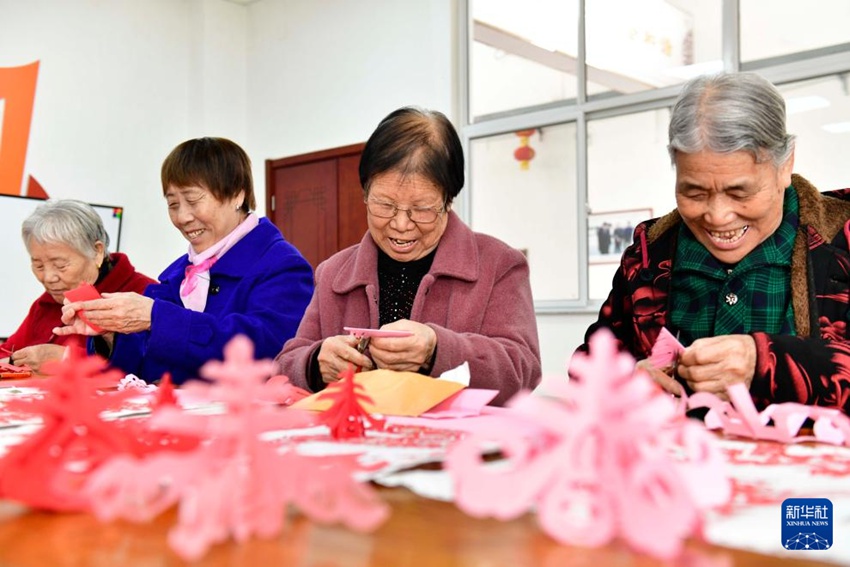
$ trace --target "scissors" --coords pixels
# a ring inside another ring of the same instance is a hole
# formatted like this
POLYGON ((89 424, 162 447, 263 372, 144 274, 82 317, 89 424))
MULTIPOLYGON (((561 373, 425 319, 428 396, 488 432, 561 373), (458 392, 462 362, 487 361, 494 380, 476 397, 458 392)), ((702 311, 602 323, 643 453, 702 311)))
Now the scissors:
MULTIPOLYGON (((343 327, 343 329, 351 335, 359 339, 356 348, 359 353, 363 354, 367 348, 372 337, 405 337, 414 334, 410 331, 402 330, 387 330, 350 327, 343 327)), ((358 366, 357 370, 358 372, 362 369, 358 366)))
POLYGON ((364 336, 359 337, 358 343, 356 349, 361 354, 365 352, 368 347, 370 340, 371 336, 364 336))

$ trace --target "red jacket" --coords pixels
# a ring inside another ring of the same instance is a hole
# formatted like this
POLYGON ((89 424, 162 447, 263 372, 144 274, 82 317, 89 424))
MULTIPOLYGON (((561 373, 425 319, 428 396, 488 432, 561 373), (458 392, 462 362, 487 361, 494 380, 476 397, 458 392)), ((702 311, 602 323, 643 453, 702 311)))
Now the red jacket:
MULTIPOLYGON (((792 257, 790 279, 796 336, 753 332, 757 354, 755 373, 750 389, 755 404, 761 409, 770 403, 791 402, 840 408, 850 414, 850 337, 847 333, 850 309, 850 189, 821 193, 800 175, 794 175, 791 180, 799 199, 799 224, 792 257)), ((681 217, 674 211, 664 217, 643 223, 636 228, 634 242, 623 254, 620 266, 613 279, 613 288, 600 311, 598 321, 588 329, 582 350, 586 350, 589 337, 600 327, 609 327, 625 349, 639 360, 647 357, 662 328, 668 325, 670 279, 681 217)))
MULTIPOLYGON (((17 350, 25 347, 49 343, 62 345, 67 343, 74 335, 55 337, 51 329, 61 325, 61 304, 57 303, 46 291, 32 305, 26 317, 20 326, 0 347, 6 351, 17 350)), ((119 253, 114 253, 109 256, 113 267, 100 283, 95 286, 100 293, 127 292, 143 293, 148 284, 156 281, 136 271, 125 254, 119 253)))
MULTIPOLYGON (((437 350, 431 374, 436 376, 467 361, 471 371, 471 387, 497 389, 501 392, 492 403, 502 405, 520 389, 532 389, 540 382, 541 372, 537 328, 530 286, 528 264, 521 253, 493 237, 473 232, 452 212, 430 270, 422 279, 413 304, 410 319, 427 324, 437 333, 437 350)), ((378 295, 377 247, 367 232, 361 242, 336 254, 318 266, 316 273, 316 289, 295 337, 287 342, 277 358, 281 372, 289 377, 295 385, 309 390, 307 368, 312 355, 325 337, 344 334, 343 326, 377 328, 379 324, 378 295)))

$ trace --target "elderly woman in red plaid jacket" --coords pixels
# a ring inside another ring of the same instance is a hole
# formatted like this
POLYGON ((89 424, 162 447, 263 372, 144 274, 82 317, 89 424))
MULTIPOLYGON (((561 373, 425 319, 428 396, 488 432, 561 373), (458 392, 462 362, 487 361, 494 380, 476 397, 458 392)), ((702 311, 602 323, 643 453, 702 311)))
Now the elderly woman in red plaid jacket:
POLYGON ((794 137, 786 132, 784 99, 774 86, 754 73, 736 73, 695 78, 686 85, 673 108, 669 130, 669 150, 676 173, 676 210, 637 226, 633 243, 624 253, 611 290, 586 338, 606 326, 661 386, 672 393, 705 391, 724 396, 728 385, 745 383, 759 408, 775 402, 794 402, 839 408, 850 413, 850 341, 847 336, 850 301, 850 190, 821 193, 802 176, 793 174, 794 137), (667 327, 686 347, 674 368, 655 369, 645 360, 663 327, 667 327))

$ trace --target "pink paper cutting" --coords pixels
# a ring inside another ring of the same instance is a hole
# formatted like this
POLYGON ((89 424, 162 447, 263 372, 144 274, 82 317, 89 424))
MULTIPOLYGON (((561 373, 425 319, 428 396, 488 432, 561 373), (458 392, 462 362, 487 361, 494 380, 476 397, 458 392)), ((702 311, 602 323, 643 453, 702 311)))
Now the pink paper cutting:
POLYGON ((691 395, 687 402, 690 408, 710 408, 705 417, 706 426, 712 429, 721 429, 725 434, 748 438, 770 440, 785 443, 795 443, 815 440, 836 445, 850 445, 850 418, 839 409, 813 406, 790 402, 769 405, 761 413, 757 410, 746 386, 740 382, 727 387, 728 403, 713 394, 702 392, 691 395), (799 434, 802 426, 809 419, 814 421, 813 436, 799 434))
POLYGON ((316 414, 289 409, 280 409, 263 401, 264 382, 274 368, 272 361, 253 361, 253 347, 246 337, 236 337, 225 347, 224 362, 211 361, 202 367, 201 375, 212 383, 189 383, 182 388, 197 397, 222 402, 227 410, 223 415, 190 415, 166 406, 151 416, 151 426, 159 430, 182 434, 193 433, 205 439, 194 451, 181 454, 159 454, 143 460, 129 458, 115 459, 93 474, 87 488, 94 512, 104 520, 121 517, 137 521, 147 520, 174 504, 179 506, 178 524, 169 531, 168 543, 183 559, 198 560, 210 546, 230 538, 240 542, 254 536, 273 537, 283 528, 288 506, 293 505, 309 516, 320 521, 341 521, 352 528, 365 530, 374 529, 387 517, 388 509, 369 486, 358 483, 353 475, 381 464, 366 467, 358 464, 356 455, 325 457, 304 456, 284 447, 284 452, 260 439, 260 434, 273 429, 300 428, 315 424, 316 414))
POLYGON ((730 486, 723 469, 723 461, 711 435, 697 423, 684 417, 673 399, 662 391, 645 372, 635 370, 634 360, 626 353, 618 352, 617 344, 611 333, 603 329, 590 338, 590 354, 576 357, 570 368, 573 378, 564 388, 564 397, 545 398, 539 395, 519 394, 509 402, 509 414, 487 432, 473 434, 459 441, 449 453, 445 466, 454 479, 456 504, 471 515, 510 519, 536 507, 541 528, 556 540, 573 546, 602 546, 619 536, 635 549, 665 559, 679 554, 684 539, 699 533, 703 511, 729 499, 730 486), (531 439, 518 433, 521 424, 530 422, 543 429, 544 434, 531 439), (495 464, 484 460, 482 451, 492 451, 495 444, 505 459, 495 464))
POLYGON ((662 327, 661 331, 652 348, 649 360, 654 368, 662 369, 675 366, 682 352, 685 350, 683 345, 672 334, 667 328, 662 327))
POLYGON ((358 338, 394 338, 407 337, 413 334, 411 331, 403 330, 394 330, 374 329, 350 327, 343 327, 344 331, 358 338))
POLYGON ((434 419, 445 419, 469 417, 477 416, 481 414, 483 408, 498 395, 499 391, 490 389, 480 389, 466 388, 456 393, 421 415, 423 417, 434 419))

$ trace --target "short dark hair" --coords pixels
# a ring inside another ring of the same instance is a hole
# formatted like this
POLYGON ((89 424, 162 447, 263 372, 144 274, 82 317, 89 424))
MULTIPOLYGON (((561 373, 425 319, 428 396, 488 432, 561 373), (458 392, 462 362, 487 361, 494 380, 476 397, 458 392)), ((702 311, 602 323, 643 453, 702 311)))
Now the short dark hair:
POLYGON ((205 137, 185 141, 173 149, 162 164, 161 175, 163 194, 167 192, 169 186, 184 187, 195 185, 205 187, 218 201, 223 202, 238 195, 240 191, 244 191, 243 211, 248 212, 256 208, 250 159, 242 148, 230 140, 223 138, 205 137))
POLYGON ((413 107, 403 107, 391 113, 383 119, 369 138, 362 153, 359 168, 360 181, 364 194, 368 195, 370 183, 378 175, 395 170, 403 175, 421 174, 442 190, 445 204, 450 204, 464 186, 464 159, 462 146, 456 130, 446 116, 440 112, 413 107))

